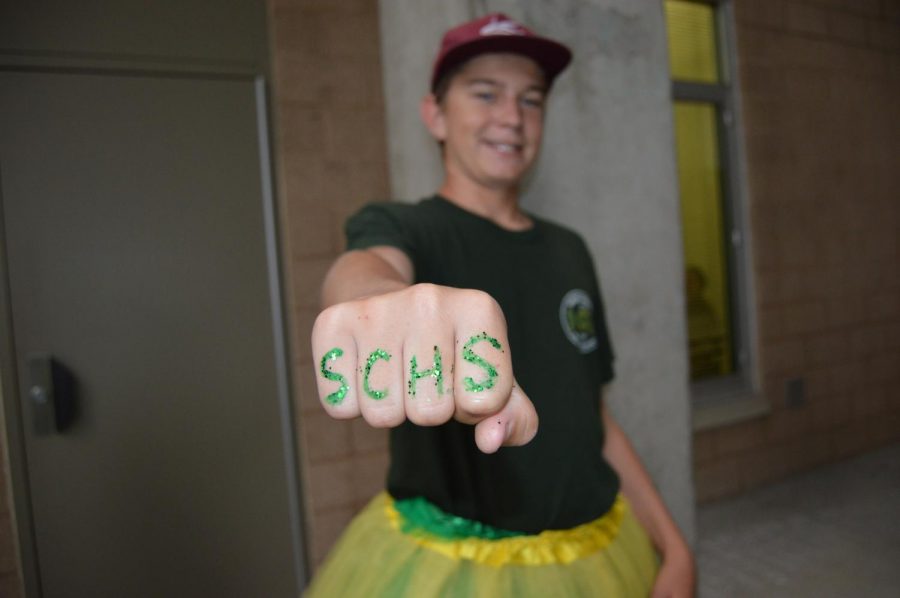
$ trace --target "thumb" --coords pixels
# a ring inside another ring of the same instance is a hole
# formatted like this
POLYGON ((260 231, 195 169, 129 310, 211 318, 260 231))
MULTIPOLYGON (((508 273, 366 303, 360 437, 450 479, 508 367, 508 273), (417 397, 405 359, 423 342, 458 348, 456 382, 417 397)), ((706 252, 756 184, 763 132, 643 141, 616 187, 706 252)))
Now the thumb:
POLYGON ((501 446, 521 446, 531 441, 537 433, 538 425, 538 416, 532 403, 516 381, 514 382, 510 397, 503 409, 497 413, 482 420, 475 425, 475 438, 476 444, 481 451, 487 454, 495 453, 501 446))

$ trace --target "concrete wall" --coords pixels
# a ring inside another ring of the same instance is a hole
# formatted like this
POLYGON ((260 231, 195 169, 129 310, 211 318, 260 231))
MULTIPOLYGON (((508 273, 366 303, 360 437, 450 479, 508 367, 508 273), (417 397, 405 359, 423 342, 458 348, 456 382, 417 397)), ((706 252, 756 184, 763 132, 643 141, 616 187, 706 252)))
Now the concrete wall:
POLYGON ((592 249, 600 276, 616 353, 617 377, 608 395, 613 409, 632 439, 682 528, 694 535, 685 328, 683 312, 681 245, 664 19, 660 1, 566 0, 550 3, 535 0, 445 1, 437 7, 410 0, 381 0, 382 45, 392 189, 396 198, 411 200, 434 191, 441 179, 437 149, 418 120, 417 104, 427 89, 431 63, 443 31, 451 25, 489 12, 501 11, 574 48, 575 62, 558 81, 552 93, 543 152, 523 201, 528 209, 579 230, 592 249))

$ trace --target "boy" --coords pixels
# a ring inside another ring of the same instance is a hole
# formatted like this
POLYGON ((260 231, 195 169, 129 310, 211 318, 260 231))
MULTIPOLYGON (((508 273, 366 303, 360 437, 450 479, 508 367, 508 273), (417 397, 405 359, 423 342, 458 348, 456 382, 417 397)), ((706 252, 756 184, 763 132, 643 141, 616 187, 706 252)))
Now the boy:
POLYGON ((572 58, 566 46, 539 36, 499 13, 460 25, 446 33, 434 65, 430 93, 421 101, 421 119, 441 147, 445 178, 436 195, 417 204, 370 204, 347 222, 348 250, 330 269, 322 289, 324 307, 312 332, 313 353, 319 358, 319 391, 327 412, 340 419, 362 415, 371 425, 391 428, 391 464, 387 489, 354 521, 309 590, 323 596, 533 595, 690 596, 694 589, 693 559, 687 546, 625 435, 599 400, 602 385, 612 379, 612 355, 593 265, 583 242, 575 233, 524 212, 519 205, 520 185, 540 151, 546 97, 555 78, 572 58), (658 567, 651 541, 663 559, 658 567))

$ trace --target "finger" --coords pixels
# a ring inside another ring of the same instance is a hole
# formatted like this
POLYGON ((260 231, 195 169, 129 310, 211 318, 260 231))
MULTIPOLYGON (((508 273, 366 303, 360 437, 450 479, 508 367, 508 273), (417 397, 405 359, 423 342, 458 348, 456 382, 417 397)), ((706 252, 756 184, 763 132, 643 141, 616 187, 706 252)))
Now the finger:
POLYGON ((506 333, 506 324, 501 310, 494 300, 484 293, 477 293, 465 304, 455 330, 456 342, 456 359, 454 371, 454 389, 456 405, 456 418, 466 423, 475 423, 487 415, 499 412, 509 398, 513 381, 511 360, 506 333))
POLYGON ((505 334, 480 330, 474 334, 457 339, 457 359, 454 370, 454 388, 457 419, 466 423, 473 423, 481 420, 484 416, 500 411, 508 400, 512 386, 512 370, 505 334))
POLYGON ((533 404, 518 384, 514 383, 509 400, 501 411, 496 414, 482 420, 475 427, 475 438, 476 444, 481 451, 488 454, 496 452, 500 446, 520 446, 528 443, 535 437, 538 427, 538 417, 533 404))
POLYGON ((402 345, 406 330, 397 328, 396 322, 391 317, 394 310, 390 300, 378 296, 359 301, 352 326, 357 345, 357 382, 360 411, 364 419, 373 427, 395 427, 405 420, 402 384, 402 345))
POLYGON ((442 424, 452 418, 455 410, 453 374, 454 366, 454 340, 451 328, 444 333, 434 332, 442 338, 420 338, 408 339, 404 354, 404 375, 405 407, 406 417, 416 425, 431 426, 442 424))
MULTIPOLYGON (((382 342, 382 344, 368 344, 365 349, 359 351, 359 362, 357 370, 359 405, 362 416, 372 427, 394 427, 403 422, 405 418, 402 365, 403 359, 402 347, 382 342)), ((390 339, 392 335, 382 332, 371 337, 378 339, 390 339)))
POLYGON ((355 340, 343 324, 341 310, 330 309, 322 312, 315 322, 312 335, 312 350, 315 361, 317 386, 320 401, 327 412, 333 417, 340 419, 350 419, 360 415, 354 369, 357 361, 355 340))

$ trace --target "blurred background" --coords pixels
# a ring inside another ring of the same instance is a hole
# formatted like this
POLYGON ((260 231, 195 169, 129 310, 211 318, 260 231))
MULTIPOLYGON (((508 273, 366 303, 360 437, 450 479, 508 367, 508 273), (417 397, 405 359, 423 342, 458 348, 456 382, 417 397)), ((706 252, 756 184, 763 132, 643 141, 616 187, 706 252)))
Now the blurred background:
POLYGON ((331 421, 318 406, 309 338, 323 275, 343 247, 343 220, 362 205, 376 199, 416 200, 436 188, 439 156, 418 121, 417 108, 442 31, 468 18, 499 10, 574 48, 575 62, 553 87, 543 152, 524 197, 526 208, 579 230, 595 254, 618 362, 608 399, 698 552, 702 596, 887 596, 897 588, 900 528, 900 167, 900 0, 446 0, 300 0, 15 2, 0 1, 0 417, 0 596, 296 596, 351 518, 384 485, 388 436, 361 423, 331 421))

